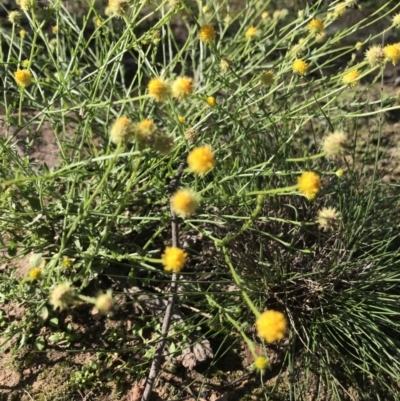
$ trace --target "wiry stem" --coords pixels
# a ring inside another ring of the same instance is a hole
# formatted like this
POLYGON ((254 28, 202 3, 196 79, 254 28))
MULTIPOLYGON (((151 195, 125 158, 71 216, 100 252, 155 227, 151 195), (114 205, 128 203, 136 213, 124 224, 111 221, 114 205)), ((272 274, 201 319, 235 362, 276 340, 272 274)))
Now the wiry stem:
MULTIPOLYGON (((168 331, 170 326, 171 318, 175 300, 175 296, 177 288, 177 274, 173 273, 171 278, 170 295, 166 309, 161 331, 160 341, 159 342, 156 349, 141 401, 148 401, 156 378, 158 374, 161 362, 162 352, 165 346, 168 331)), ((177 216, 171 208, 172 247, 179 247, 178 232, 178 227, 177 216)), ((171 181, 168 188, 168 192, 171 193, 175 192, 180 180, 183 170, 185 166, 185 162, 182 162, 178 168, 177 173, 171 181)))

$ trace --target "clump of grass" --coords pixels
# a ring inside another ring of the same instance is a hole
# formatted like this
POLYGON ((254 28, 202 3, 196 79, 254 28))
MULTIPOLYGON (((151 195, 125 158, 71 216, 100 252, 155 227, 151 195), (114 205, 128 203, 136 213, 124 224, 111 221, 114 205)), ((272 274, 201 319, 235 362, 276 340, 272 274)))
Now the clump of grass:
MULTIPOLYGON (((396 185, 384 185, 379 169, 384 113, 398 109, 396 96, 383 96, 384 69, 400 60, 400 44, 391 39, 398 28, 398 5, 386 2, 364 19, 349 25, 345 15, 354 12, 355 2, 316 3, 301 10, 275 9, 262 1, 252 0, 234 13, 227 0, 207 3, 110 1, 105 11, 87 0, 81 14, 59 1, 51 1, 47 9, 33 1, 19 3, 19 10, 7 10, 9 22, 0 32, 3 45, 0 55, 4 93, 2 104, 5 127, 1 142, 1 214, 2 246, 8 260, 35 252, 45 260, 20 280, 12 276, 14 290, 5 279, 1 285, 9 303, 23 300, 27 308, 26 318, 11 325, 5 335, 19 339, 21 347, 32 341, 42 325, 50 337, 58 310, 81 314, 82 305, 95 305, 98 311, 122 320, 116 307, 130 282, 150 293, 163 292, 171 310, 178 289, 178 304, 192 311, 185 324, 169 332, 169 317, 161 330, 161 340, 169 342, 172 357, 182 353, 188 338, 201 326, 211 336, 228 333, 243 340, 255 359, 254 367, 263 375, 277 371, 288 373, 290 395, 301 398, 310 377, 318 377, 330 399, 344 399, 352 388, 362 400, 372 392, 395 399, 400 368, 397 358, 400 307, 397 301, 399 279, 398 235, 397 230, 399 195, 396 185), (55 155, 51 165, 35 159, 45 128, 49 126, 55 155), (372 152, 356 153, 362 135, 373 124, 378 125, 378 139, 372 152), (369 26, 380 20, 386 27, 348 45, 355 31, 369 26), (184 235, 201 237, 201 242, 193 247, 184 235), (279 354, 279 364, 267 358, 272 349, 279 354), (184 28, 179 35, 174 30, 178 19, 184 28), (376 82, 382 89, 378 96, 372 95, 376 82), (256 323, 259 337, 252 335, 252 324, 256 323), (382 37, 389 42, 380 48, 382 37)), ((143 319, 135 330, 134 355, 128 370, 141 377, 152 362, 156 376, 164 347, 148 340, 143 332, 159 333, 158 319, 143 319)), ((118 349, 122 357, 133 349, 118 349)), ((264 396, 274 397, 270 386, 264 396)))

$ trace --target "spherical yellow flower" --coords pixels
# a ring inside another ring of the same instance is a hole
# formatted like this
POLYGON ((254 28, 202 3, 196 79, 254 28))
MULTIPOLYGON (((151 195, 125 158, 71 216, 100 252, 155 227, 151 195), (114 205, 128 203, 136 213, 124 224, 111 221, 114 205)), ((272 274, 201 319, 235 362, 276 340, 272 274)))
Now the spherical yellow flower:
POLYGON ((259 33, 256 27, 252 26, 248 28, 245 33, 245 37, 248 39, 251 39, 257 37, 259 33))
POLYGON ((179 115, 177 118, 179 122, 179 123, 184 124, 185 124, 186 120, 184 116, 179 115))
POLYGON ((267 20, 269 17, 269 12, 266 11, 262 13, 261 16, 263 20, 267 20))
POLYGON ((165 101, 170 93, 170 86, 168 82, 161 78, 155 77, 150 80, 148 84, 148 89, 150 96, 154 98, 157 102, 161 102, 165 101))
POLYGON ((42 270, 40 268, 36 267, 29 271, 29 276, 32 281, 39 280, 42 278, 42 270))
POLYGON ((13 11, 9 13, 8 18, 9 22, 13 24, 17 24, 20 20, 21 14, 17 11, 13 11))
POLYGON ((27 11, 32 8, 36 6, 36 0, 16 0, 17 6, 18 4, 23 11, 27 11))
POLYGON ((112 292, 113 291, 109 290, 107 292, 99 295, 96 299, 95 304, 95 308, 101 313, 105 314, 112 315, 115 310, 115 302, 112 296, 112 292))
POLYGON ((336 131, 330 134, 325 137, 323 141, 322 148, 328 157, 335 158, 343 155, 348 145, 347 137, 345 133, 341 131, 336 131))
POLYGON ((355 48, 358 52, 359 51, 361 50, 363 46, 363 42, 359 41, 357 43, 356 41, 355 48))
POLYGON ((110 137, 112 142, 118 145, 119 144, 125 143, 132 139, 134 134, 134 129, 132 123, 130 119, 124 116, 117 119, 112 126, 110 132, 110 137))
POLYGON ((341 168, 337 170, 336 173, 335 173, 338 178, 341 178, 344 174, 344 170, 341 168))
POLYGON ((156 131, 156 127, 152 119, 145 119, 138 123, 135 130, 135 135, 137 139, 141 142, 146 142, 151 141, 152 138, 155 131, 156 131))
POLYGON ((61 310, 65 309, 74 304, 77 299, 77 295, 76 290, 72 287, 70 283, 66 282, 56 286, 53 290, 50 295, 50 303, 55 309, 59 308, 61 310))
POLYGON ((25 69, 19 69, 13 73, 17 84, 22 87, 26 87, 32 83, 32 75, 30 71, 25 69))
POLYGON ((222 58, 220 62, 220 68, 223 72, 227 72, 229 70, 231 63, 228 59, 222 58))
POLYGON ((206 98, 206 102, 209 106, 213 108, 214 107, 216 106, 217 102, 216 103, 216 98, 212 96, 210 96, 206 98))
POLYGON ((274 79, 274 75, 273 71, 266 71, 268 72, 263 72, 260 77, 261 81, 263 85, 269 86, 273 83, 274 79))
POLYGON ((192 78, 186 77, 179 77, 173 82, 172 87, 172 96, 179 100, 182 100, 190 96, 193 90, 193 82, 192 78))
POLYGON ((298 191, 304 195, 310 200, 314 199, 316 195, 320 190, 321 186, 320 176, 313 172, 304 172, 298 178, 298 191))
POLYGON ((171 271, 175 273, 180 272, 184 268, 186 261, 187 257, 187 253, 186 253, 181 249, 177 247, 167 247, 162 255, 162 262, 164 266, 164 271, 171 271))
POLYGON ((256 321, 256 325, 257 333, 260 338, 265 339, 268 343, 272 343, 282 339, 285 337, 287 330, 287 321, 283 313, 276 311, 272 310, 268 310, 263 313, 258 317, 256 321))
POLYGON ((324 22, 318 19, 314 19, 309 22, 308 27, 309 31, 313 33, 321 33, 324 29, 324 22))
POLYGON ((334 10, 333 14, 335 18, 338 18, 342 16, 346 13, 346 3, 344 2, 340 3, 334 8, 334 10))
POLYGON ((340 215, 338 211, 335 208, 331 207, 327 207, 322 209, 318 212, 317 222, 322 230, 326 231, 331 230, 336 228, 340 215))
POLYGON ((26 31, 22 29, 19 31, 19 33, 21 38, 24 39, 26 35, 26 31))
POLYGON ((374 68, 379 66, 383 66, 385 63, 385 55, 382 46, 378 45, 372 45, 365 53, 365 58, 371 68, 374 68))
POLYGON ((68 257, 64 257, 62 263, 62 267, 66 269, 70 269, 73 265, 73 261, 72 259, 68 257))
POLYGON ((171 207, 174 212, 177 215, 183 218, 189 217, 195 212, 199 205, 198 197, 192 190, 188 189, 181 189, 176 192, 171 198, 171 207))
POLYGON ((108 12, 109 14, 113 14, 121 18, 122 18, 128 15, 130 8, 130 0, 109 0, 108 7, 107 6, 108 12))
POLYGON ((400 59, 400 49, 395 45, 386 45, 383 50, 387 60, 391 61, 395 66, 400 59))
POLYGON ((254 368, 257 370, 263 371, 264 370, 268 367, 269 363, 268 359, 264 356, 259 356, 255 358, 254 363, 254 368))
POLYGON ((200 29, 199 38, 202 41, 208 44, 212 42, 215 38, 216 36, 216 32, 212 25, 206 24, 208 25, 205 25, 200 29))
POLYGON ((400 28, 400 13, 397 13, 397 14, 393 16, 392 23, 394 27, 399 28, 400 28))
POLYGON ((351 87, 356 87, 359 83, 359 79, 360 75, 357 69, 355 69, 345 74, 342 78, 342 82, 347 85, 351 87))
POLYGON ((189 154, 187 158, 187 162, 189 166, 189 168, 193 173, 201 175, 206 173, 213 168, 215 164, 214 155, 212 151, 210 146, 201 146, 192 150, 189 154))
POLYGON ((299 74, 300 75, 305 75, 306 72, 308 67, 308 64, 304 61, 300 59, 297 59, 293 62, 292 67, 292 68, 294 72, 299 74))

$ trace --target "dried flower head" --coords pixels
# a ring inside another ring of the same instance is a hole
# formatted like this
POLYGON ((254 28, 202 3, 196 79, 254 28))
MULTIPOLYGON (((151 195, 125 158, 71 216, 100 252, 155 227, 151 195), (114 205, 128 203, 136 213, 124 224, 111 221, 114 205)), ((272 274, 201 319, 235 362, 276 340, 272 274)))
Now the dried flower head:
POLYGON ((149 95, 153 98, 158 102, 162 102, 165 101, 170 93, 170 86, 168 82, 162 78, 154 77, 156 78, 153 78, 149 81, 148 86, 149 95))
POLYGON ((138 140, 139 142, 144 143, 148 143, 152 141, 153 137, 153 135, 157 129, 155 124, 154 124, 153 120, 149 119, 145 119, 138 123, 135 129, 135 136, 138 140))
POLYGON ((293 71, 298 74, 303 76, 306 72, 308 67, 308 64, 304 61, 301 59, 297 59, 293 62, 292 67, 293 71))
POLYGON ((266 369, 268 367, 269 363, 268 359, 264 356, 259 356, 255 358, 254 363, 254 368, 257 370, 262 371, 266 369))
POLYGON ((189 154, 187 158, 187 162, 190 170, 196 174, 202 175, 206 173, 214 167, 215 163, 214 154, 212 151, 210 146, 201 146, 193 149, 189 154))
POLYGON ((164 271, 171 271, 175 273, 180 272, 184 268, 186 261, 187 257, 187 253, 186 253, 181 249, 177 247, 167 247, 162 255, 162 262, 164 266, 164 271))
POLYGON ((334 158, 342 156, 345 152, 347 148, 348 144, 348 140, 346 134, 341 131, 336 131, 330 134, 325 137, 322 144, 322 148, 328 157, 334 158))
POLYGON ((197 139, 198 135, 198 131, 197 131, 193 128, 191 128, 186 131, 185 130, 184 136, 186 140, 190 143, 192 143, 197 139))
POLYGON ((386 45, 383 50, 387 60, 392 62, 395 66, 397 63, 400 59, 400 50, 398 46, 394 45, 386 45))
POLYGON ((309 22, 308 27, 308 28, 311 33, 316 33, 314 34, 321 33, 324 29, 324 24, 322 20, 317 19, 313 19, 309 22))
POLYGON ((205 99, 207 104, 211 107, 212 107, 212 108, 216 106, 217 102, 216 103, 216 98, 212 96, 210 96, 205 99))
POLYGON ((317 222, 322 230, 327 231, 332 230, 336 228, 340 217, 340 214, 335 208, 331 207, 321 209, 318 213, 317 222))
POLYGON ((397 28, 400 28, 400 13, 397 13, 397 14, 393 16, 392 23, 393 26, 397 28))
POLYGON ((113 143, 118 144, 126 143, 133 138, 135 132, 132 123, 130 119, 124 116, 117 119, 113 124, 110 131, 110 138, 113 143))
POLYGON ((183 218, 189 217, 195 212, 199 205, 198 196, 192 190, 188 189, 181 189, 176 192, 171 198, 171 207, 174 212, 179 216, 183 218))
POLYGON ((8 18, 9 22, 13 24, 18 24, 20 20, 21 16, 21 14, 17 11, 13 11, 9 13, 8 18))
POLYGON ((42 271, 39 267, 35 267, 31 269, 28 274, 30 279, 33 281, 38 280, 40 280, 42 277, 42 271))
POLYGON ((252 26, 248 28, 245 33, 245 37, 248 39, 252 39, 258 36, 259 33, 256 27, 252 26))
POLYGON ((276 10, 273 14, 273 19, 276 21, 282 19, 283 19, 288 15, 289 11, 285 8, 284 9, 278 10, 276 10))
POLYGON ((314 199, 316 195, 320 190, 321 186, 320 176, 313 172, 303 172, 298 178, 298 191, 308 198, 310 200, 314 199))
POLYGON ((214 40, 216 36, 216 32, 213 26, 208 24, 206 25, 205 25, 200 29, 199 38, 199 39, 205 43, 209 44, 210 43, 214 40))
POLYGON ((172 93, 173 97, 179 100, 182 100, 186 98, 192 94, 193 90, 193 82, 192 78, 186 77, 179 77, 173 82, 172 87, 172 93))
POLYGON ((95 307, 99 312, 104 314, 111 315, 114 313, 115 309, 115 302, 112 296, 112 290, 108 290, 107 292, 99 295, 96 299, 95 303, 95 307))
POLYGON ((359 84, 359 79, 360 75, 357 69, 355 69, 345 74, 342 78, 342 82, 347 85, 354 88, 355 87, 359 84))
POLYGON ((257 333, 260 338, 265 339, 268 343, 272 343, 282 339, 285 337, 287 330, 287 321, 285 316, 282 312, 272 310, 268 310, 263 313, 257 318, 256 323, 257 333))
POLYGON ((174 144, 174 139, 172 136, 166 135, 158 135, 155 137, 155 141, 154 146, 156 150, 163 154, 167 154, 170 153, 173 148, 174 144))
POLYGON ((385 55, 382 46, 378 45, 372 45, 365 53, 365 58, 369 65, 373 68, 380 66, 383 66, 385 63, 385 55))
POLYGON ((30 85, 32 82, 32 75, 30 71, 26 69, 19 69, 13 73, 17 84, 22 87, 26 87, 30 85))
POLYGON ((116 15, 116 16, 121 18, 125 17, 129 14, 130 6, 130 0, 109 0, 108 5, 108 13, 116 15))
POLYGON ((274 75, 273 71, 266 71, 268 72, 263 72, 260 77, 260 79, 263 85, 269 86, 273 83, 274 79, 274 75))
POLYGON ((59 308, 61 310, 65 309, 72 305, 76 302, 77 298, 77 293, 75 289, 71 285, 68 281, 57 285, 52 291, 50 295, 50 303, 53 307, 55 309, 59 308))

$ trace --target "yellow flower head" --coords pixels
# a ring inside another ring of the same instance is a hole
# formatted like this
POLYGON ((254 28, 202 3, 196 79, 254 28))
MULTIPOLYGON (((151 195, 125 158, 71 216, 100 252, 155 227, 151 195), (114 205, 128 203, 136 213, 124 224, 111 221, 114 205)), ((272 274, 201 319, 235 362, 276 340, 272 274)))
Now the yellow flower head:
POLYGON ((339 213, 335 208, 331 207, 321 209, 318 213, 317 222, 318 223, 320 228, 325 231, 331 230, 337 227, 338 219, 339 221, 340 215, 339 213))
POLYGON ((262 13, 261 16, 263 20, 267 20, 269 17, 269 12, 266 11, 262 13))
POLYGON ((193 90, 193 82, 192 78, 186 77, 179 77, 173 82, 172 87, 172 93, 173 97, 179 100, 182 100, 190 96, 193 90))
POLYGON ((276 10, 273 14, 273 19, 276 21, 283 19, 288 15, 289 11, 285 8, 284 9, 278 10, 276 10))
POLYGON ((400 59, 400 50, 398 46, 394 45, 386 45, 383 50, 387 60, 391 61, 395 66, 397 63, 400 59))
POLYGON ((13 73, 17 84, 22 87, 26 87, 32 83, 32 75, 29 70, 23 69, 19 69, 13 73))
POLYGON ((26 31, 22 29, 21 29, 19 33, 21 38, 24 39, 26 35, 26 31))
POLYGON ((134 132, 133 126, 131 120, 124 116, 117 119, 112 126, 110 132, 110 137, 112 142, 118 145, 127 142, 133 138, 134 132))
POLYGON ((50 303, 55 309, 59 308, 61 310, 65 309, 74 304, 77 299, 77 295, 76 290, 72 287, 70 283, 66 282, 56 286, 53 290, 50 295, 50 303))
POLYGON ((337 170, 336 173, 335 173, 338 178, 341 178, 344 174, 344 170, 341 168, 337 170))
POLYGON ((262 84, 269 86, 273 83, 274 79, 274 75, 273 71, 266 71, 268 72, 263 72, 260 77, 262 84))
POLYGON ((166 100, 166 99, 170 93, 170 86, 167 81, 161 78, 155 77, 150 80, 148 84, 148 89, 150 96, 154 98, 157 102, 161 102, 166 100))
POLYGON ((320 176, 313 172, 303 172, 298 178, 298 191, 304 195, 310 200, 314 199, 316 195, 321 189, 321 185, 320 176))
POLYGON ((371 68, 372 68, 385 65, 385 54, 383 49, 382 46, 378 45, 372 45, 365 53, 365 58, 371 68))
POLYGON ((8 16, 8 18, 9 22, 13 24, 17 24, 20 20, 21 15, 20 14, 18 11, 11 11, 8 16))
POLYGON ((222 58, 220 62, 220 68, 223 72, 227 72, 229 70, 231 63, 228 59, 222 58))
POLYGON ((193 173, 201 175, 206 173, 213 168, 215 164, 214 155, 212 151, 210 146, 201 146, 192 150, 189 154, 187 158, 187 162, 189 166, 189 168, 193 173))
POLYGON ((179 123, 184 124, 186 121, 185 117, 180 115, 176 118, 178 118, 179 123))
POLYGON ((347 137, 345 133, 341 131, 335 131, 335 132, 326 136, 323 141, 322 148, 328 157, 335 158, 343 155, 348 145, 347 137))
POLYGON ((62 267, 66 269, 70 269, 73 265, 73 261, 72 259, 68 257, 64 257, 62 263, 62 267))
POLYGON ((42 270, 40 268, 36 267, 29 271, 29 276, 32 281, 39 280, 42 278, 42 270))
POLYGON ((114 300, 112 296, 112 292, 113 291, 109 290, 107 292, 99 295, 96 299, 95 304, 95 308, 101 313, 109 315, 112 315, 115 310, 115 304, 114 300))
POLYGON ((347 85, 354 88, 355 87, 359 84, 359 79, 360 75, 357 69, 355 69, 345 74, 342 78, 342 82, 347 85))
POLYGON ((318 19, 314 19, 309 22, 308 27, 309 31, 313 33, 321 33, 324 29, 324 22, 318 19))
POLYGON ((254 363, 254 368, 257 370, 263 371, 264 370, 268 367, 269 363, 268 359, 264 356, 259 356, 255 358, 254 363))
POLYGON ((210 96, 205 99, 207 104, 211 107, 215 107, 217 102, 216 103, 216 98, 212 96, 210 96))
POLYGON ((175 273, 180 272, 184 268, 186 261, 187 257, 187 253, 186 253, 181 249, 177 247, 167 247, 162 255, 162 262, 164 266, 164 271, 171 271, 175 273))
POLYGON ((130 0, 109 0, 108 7, 107 6, 108 12, 108 14, 113 14, 121 18, 125 17, 129 13, 130 7, 130 0))
POLYGON ((394 27, 399 28, 400 28, 400 13, 397 13, 397 14, 393 16, 392 23, 394 27))
POLYGON ((17 6, 18 4, 23 11, 28 11, 29 9, 34 8, 36 4, 36 0, 16 0, 17 6))
POLYGON ((343 17, 342 16, 346 13, 346 4, 347 3, 343 2, 335 6, 333 14, 335 18, 343 17))
POLYGON ((297 59, 293 62, 292 67, 292 68, 294 72, 299 74, 300 75, 305 75, 306 72, 308 67, 308 64, 304 61, 300 59, 297 59))
POLYGON ((214 40, 216 36, 216 32, 212 25, 206 24, 208 25, 204 25, 200 30, 199 37, 199 39, 205 43, 209 44, 210 43, 214 40))
POLYGON ((52 32, 53 34, 57 34, 59 29, 57 25, 53 25, 55 26, 52 26, 52 32))
POLYGON ((259 33, 256 27, 252 26, 248 28, 245 33, 245 37, 248 39, 251 39, 257 37, 259 33))
POLYGON ((363 42, 359 41, 357 43, 356 41, 355 48, 358 52, 359 51, 361 50, 363 46, 363 42))
POLYGON ((141 142, 151 141, 153 135, 156 130, 156 127, 152 119, 145 119, 138 123, 136 127, 135 132, 136 138, 141 142))
POLYGON ((272 343, 282 339, 285 337, 287 330, 287 321, 283 313, 276 311, 272 310, 268 310, 261 314, 257 319, 256 323, 257 333, 260 338, 265 339, 268 343, 272 343))
POLYGON ((179 216, 183 218, 189 217, 195 212, 199 205, 198 197, 192 190, 188 189, 181 189, 176 192, 171 198, 171 207, 174 212, 179 216))

